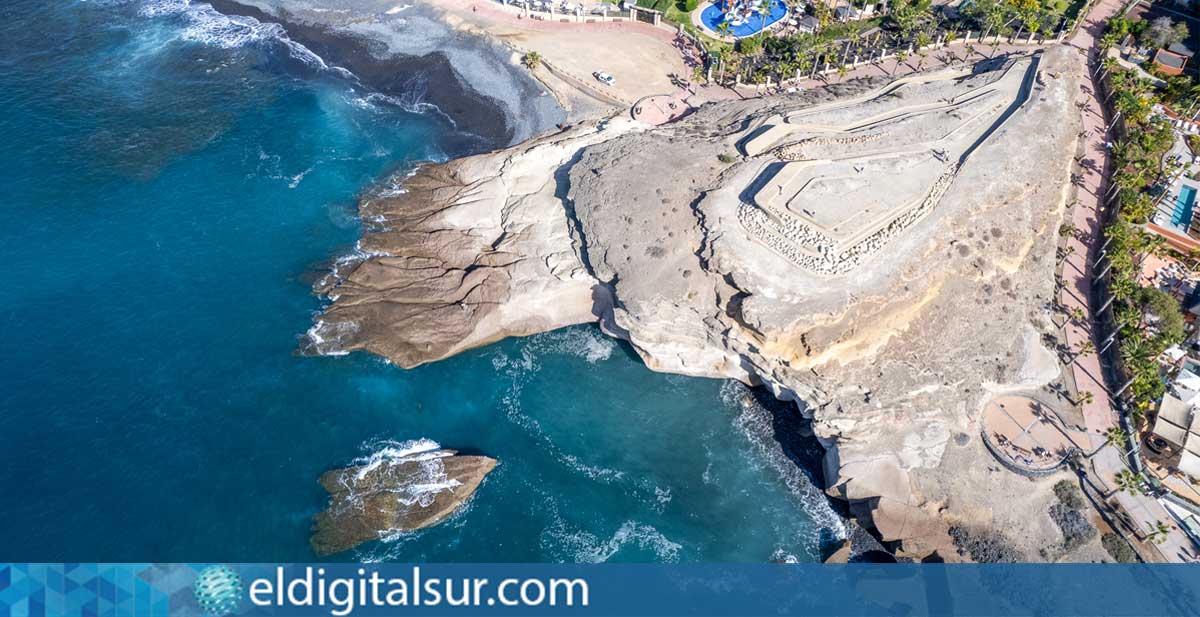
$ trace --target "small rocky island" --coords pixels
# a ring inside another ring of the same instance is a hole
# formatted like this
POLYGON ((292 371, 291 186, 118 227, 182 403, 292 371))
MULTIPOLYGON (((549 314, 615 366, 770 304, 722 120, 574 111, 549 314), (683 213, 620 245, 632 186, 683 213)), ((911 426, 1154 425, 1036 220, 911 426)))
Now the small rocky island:
POLYGON ((410 451, 388 456, 375 456, 362 464, 328 471, 318 481, 331 494, 328 508, 315 516, 310 544, 317 555, 327 556, 394 533, 417 530, 438 524, 450 516, 469 500, 485 477, 497 464, 496 460, 485 456, 461 455, 455 450, 441 448, 410 451))

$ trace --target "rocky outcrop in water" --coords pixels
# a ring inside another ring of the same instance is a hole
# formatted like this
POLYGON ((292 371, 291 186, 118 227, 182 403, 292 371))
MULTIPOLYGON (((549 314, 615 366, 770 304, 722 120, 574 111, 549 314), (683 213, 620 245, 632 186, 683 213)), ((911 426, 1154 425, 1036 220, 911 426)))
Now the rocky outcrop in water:
POLYGON ((503 338, 589 321, 628 341, 652 370, 765 384, 780 398, 796 401, 825 445, 827 489, 883 537, 918 555, 951 546, 949 524, 1020 528, 1031 544, 1054 532, 1052 521, 1034 530, 1023 513, 1038 496, 1024 480, 993 474, 978 438, 982 404, 998 392, 1037 387, 1057 377, 1056 358, 1040 341, 1052 327, 1045 307, 1053 293, 1054 249, 1067 195, 1079 118, 1073 105, 1082 71, 1078 56, 1056 47, 1035 59, 1019 59, 888 88, 883 80, 848 83, 794 96, 710 104, 677 124, 651 128, 623 118, 584 124, 505 150, 422 168, 407 182, 405 195, 367 197, 360 207, 369 226, 358 262, 347 264, 320 288, 334 301, 310 332, 309 352, 367 350, 409 367, 503 338))
POLYGON ((329 471, 321 476, 320 483, 330 495, 329 507, 314 517, 313 532, 310 543, 316 554, 324 556, 344 551, 363 543, 396 533, 416 530, 436 525, 450 516, 469 500, 485 477, 498 463, 490 457, 459 455, 455 450, 431 449, 392 458, 379 458, 363 464, 329 471))

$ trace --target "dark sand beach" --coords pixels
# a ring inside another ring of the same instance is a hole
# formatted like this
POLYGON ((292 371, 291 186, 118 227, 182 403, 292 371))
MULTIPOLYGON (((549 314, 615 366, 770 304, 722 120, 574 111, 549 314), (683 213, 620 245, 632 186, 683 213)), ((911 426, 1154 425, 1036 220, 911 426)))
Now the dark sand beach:
POLYGON ((342 2, 341 16, 349 12, 355 16, 351 24, 315 21, 324 14, 289 10, 270 1, 258 6, 232 0, 208 0, 216 11, 282 25, 290 38, 318 55, 326 64, 348 70, 364 89, 403 101, 434 106, 465 135, 445 148, 453 156, 519 142, 562 121, 564 113, 521 68, 508 62, 508 49, 477 36, 451 31, 429 9, 415 5, 406 7, 403 17, 377 13, 368 2, 342 2))

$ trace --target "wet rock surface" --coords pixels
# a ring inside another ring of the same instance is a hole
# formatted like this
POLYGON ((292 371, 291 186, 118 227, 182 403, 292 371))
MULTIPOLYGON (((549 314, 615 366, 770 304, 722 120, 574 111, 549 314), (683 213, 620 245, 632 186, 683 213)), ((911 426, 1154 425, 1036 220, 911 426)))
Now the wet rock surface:
POLYGON ((497 464, 497 460, 484 456, 460 455, 454 450, 436 449, 329 471, 322 475, 319 482, 330 495, 328 509, 315 515, 310 543, 316 555, 327 556, 394 533, 418 530, 438 524, 453 514, 470 499, 485 477, 497 464))

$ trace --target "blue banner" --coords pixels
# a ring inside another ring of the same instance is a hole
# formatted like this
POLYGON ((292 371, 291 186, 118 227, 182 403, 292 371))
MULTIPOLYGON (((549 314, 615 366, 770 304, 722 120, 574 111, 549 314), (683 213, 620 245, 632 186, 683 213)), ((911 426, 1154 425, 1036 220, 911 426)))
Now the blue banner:
POLYGON ((656 615, 1162 615, 1195 614, 1200 606, 1200 568, 1184 565, 943 565, 773 565, 683 565, 423 564, 0 564, 0 617, 52 616, 315 615, 656 615))

